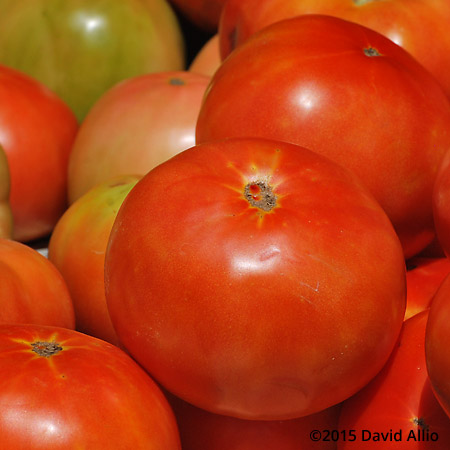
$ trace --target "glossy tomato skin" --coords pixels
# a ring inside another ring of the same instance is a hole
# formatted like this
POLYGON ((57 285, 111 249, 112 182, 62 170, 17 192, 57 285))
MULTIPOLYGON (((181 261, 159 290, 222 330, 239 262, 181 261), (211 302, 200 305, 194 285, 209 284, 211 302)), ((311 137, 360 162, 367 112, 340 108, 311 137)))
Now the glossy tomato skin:
POLYGON ((181 70, 185 66, 184 41, 177 18, 166 0, 67 0, 63 2, 55 0, 1 0, 0 5, 3 12, 0 21, 2 32, 0 39, 0 62, 29 74, 50 88, 70 106, 80 122, 98 98, 107 90, 122 80, 145 73, 169 70, 181 70))
POLYGON ((420 312, 429 308, 434 295, 443 281, 450 272, 450 259, 443 257, 422 257, 418 256, 410 259, 407 263, 407 273, 406 277, 407 283, 407 306, 405 314, 405 320, 420 312))
POLYGON ((130 192, 121 207, 112 230, 105 260, 105 287, 108 307, 114 327, 123 345, 165 388, 181 398, 208 411, 237 417, 267 420, 288 419, 310 414, 340 402, 368 382, 386 361, 400 329, 405 309, 405 268, 400 243, 385 213, 351 173, 315 153, 291 144, 259 139, 231 139, 196 146, 177 155, 146 174, 130 192))
POLYGON ((430 313, 426 333, 426 359, 429 376, 436 396, 446 413, 450 418, 450 361, 448 349, 450 345, 450 334, 448 325, 450 320, 450 278, 448 275, 439 288, 434 297, 430 309, 430 313))
POLYGON ((447 56, 450 49, 450 37, 447 29, 450 18, 450 3, 445 0, 386 0, 382 1, 370 0, 229 0, 224 7, 219 28, 221 54, 224 59, 235 48, 244 42, 253 34, 264 27, 281 20, 304 14, 322 14, 334 16, 366 26, 384 35, 413 55, 419 62, 433 74, 443 87, 446 93, 450 96, 450 62, 447 56))
POLYGON ((63 101, 37 81, 24 74, 5 66, 0 66, 0 144, 6 153, 10 175, 10 204, 12 209, 14 225, 13 238, 20 241, 29 241, 47 236, 67 206, 67 170, 69 155, 78 127, 75 117, 69 108, 63 101))
POLYGON ((66 283, 59 271, 48 259, 37 251, 20 242, 2 238, 0 242, 0 297, 1 301, 0 316, 0 323, 27 323, 73 328, 75 327, 75 316, 71 297, 66 283))
POLYGON ((318 442, 311 439, 310 434, 312 430, 336 430, 341 406, 340 404, 311 415, 296 419, 277 421, 244 420, 211 413, 193 406, 173 396, 169 396, 169 401, 173 408, 177 420, 183 450, 259 450, 263 449, 290 450, 336 450, 336 443, 331 439, 318 442))
POLYGON ((388 214, 402 242, 406 258, 412 257, 430 243, 434 236, 431 199, 433 186, 439 164, 450 145, 450 103, 435 79, 407 53, 382 35, 356 24, 332 17, 308 15, 276 23, 255 34, 224 61, 215 74, 205 97, 197 124, 197 143, 229 137, 255 136, 295 143, 327 156, 353 171, 360 177, 388 214))
POLYGON ((0 145, 0 238, 12 238, 13 234, 13 219, 10 201, 10 174, 8 161, 5 153, 2 147, 0 145))
POLYGON ((70 204, 97 184, 119 175, 138 174, 143 175, 152 168, 181 151, 194 145, 196 122, 203 96, 209 82, 209 76, 182 71, 172 71, 148 74, 126 80, 107 91, 94 106, 81 126, 71 152, 68 171, 68 195, 70 204))
POLYGON ((339 422, 340 430, 355 430, 356 440, 339 440, 337 449, 379 449, 381 444, 388 448, 411 450, 416 449, 448 449, 450 445, 450 420, 440 406, 433 393, 427 372, 425 356, 425 335, 429 311, 423 311, 405 321, 397 346, 383 370, 364 388, 355 395, 343 403, 339 422), (382 444, 376 438, 368 439, 369 431, 372 437, 377 433, 388 433, 392 430, 392 438, 382 444))
POLYGON ((0 329, 0 402, 2 413, 0 417, 0 447, 7 449, 27 450, 40 449, 95 449, 104 448, 122 450, 180 450, 178 432, 172 411, 161 391, 150 377, 125 353, 116 347, 98 339, 70 330, 53 327, 2 325, 0 329))
POLYGON ((111 322, 107 308, 104 290, 104 259, 110 232, 117 213, 124 199, 140 177, 129 175, 123 175, 102 183, 92 188, 69 207, 57 223, 51 235, 48 246, 48 258, 56 266, 63 276, 69 288, 75 311, 77 330, 107 341, 115 345, 120 345, 119 340, 111 322))

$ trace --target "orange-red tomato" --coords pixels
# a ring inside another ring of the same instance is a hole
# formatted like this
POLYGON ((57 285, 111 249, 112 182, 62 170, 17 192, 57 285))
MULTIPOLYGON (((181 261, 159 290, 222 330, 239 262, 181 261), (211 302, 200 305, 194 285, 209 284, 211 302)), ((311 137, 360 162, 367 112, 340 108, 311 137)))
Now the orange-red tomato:
POLYGON ((450 446, 450 421, 434 396, 428 376, 425 357, 425 334, 429 311, 423 311, 405 321, 397 346, 383 370, 364 388, 351 398, 343 402, 339 424, 341 431, 338 442, 338 449, 370 449, 391 448, 408 450, 435 449, 447 450, 450 446), (353 437, 348 431, 353 430, 353 437), (381 433, 386 436, 384 440, 381 433))
POLYGON ((117 175, 144 174, 155 166, 195 143, 195 128, 198 114, 203 96, 210 79, 208 76, 185 71, 153 73, 125 80, 104 94, 91 110, 81 126, 70 155, 68 174, 68 195, 70 204, 97 184, 108 180, 117 175))
POLYGON ((0 145, 0 238, 12 238, 13 234, 13 221, 12 212, 10 204, 10 172, 6 154, 0 145))
POLYGON ((104 449, 117 450, 180 450, 179 436, 173 413, 166 399, 157 385, 125 352, 110 344, 75 331, 55 327, 0 325, 0 445, 1 449, 28 450, 104 449))
POLYGON ((434 190, 432 196, 434 221, 436 231, 437 239, 445 255, 450 258, 450 150, 446 155, 439 168, 438 174, 435 181, 434 190))
POLYGON ((435 79, 403 49, 382 35, 360 25, 332 17, 313 15, 305 15, 275 23, 255 34, 231 54, 215 72, 201 108, 197 125, 197 143, 231 137, 255 136, 296 143, 326 156, 355 172, 363 181, 390 217, 403 245, 406 258, 413 257, 434 239, 432 204, 432 191, 439 164, 450 146, 450 102, 435 79))
POLYGON ((448 56, 450 49, 450 35, 447 30, 450 19, 450 2, 446 0, 300 0, 229 0, 224 7, 219 27, 221 55, 224 59, 235 48, 245 41, 258 30, 268 25, 284 19, 306 14, 322 14, 334 16, 366 26, 386 36, 409 52, 438 79, 450 97, 450 60, 448 56))
POLYGON ((77 330, 102 339, 119 346, 119 341, 111 322, 107 308, 104 290, 104 259, 110 232, 118 210, 125 197, 140 177, 123 175, 95 186, 82 196, 67 209, 56 225, 51 235, 48 247, 48 258, 59 270, 63 276, 69 288, 75 311, 77 330))
POLYGON ((428 373, 436 396, 449 417, 450 417, 450 355, 448 350, 450 346, 450 276, 447 276, 444 281, 440 286, 433 299, 430 308, 429 318, 426 333, 426 358, 428 373))
POLYGON ((70 328, 75 328, 75 318, 73 306, 67 284, 58 270, 48 259, 37 251, 20 242, 7 239, 0 239, 0 298, 1 302, 0 315, 0 323, 29 323, 41 325, 49 325, 70 328))
POLYGON ((169 391, 200 408, 240 418, 272 420, 293 418, 313 413, 342 401, 362 387, 380 370, 392 350, 403 322, 405 307, 405 266, 401 245, 389 219, 379 205, 354 175, 326 158, 293 144, 259 139, 231 139, 196 146, 177 155, 153 169, 138 182, 123 202, 112 229, 105 260, 105 290, 111 319, 121 342, 137 361, 169 391))
POLYGON ((37 81, 17 71, 5 66, 0 66, 0 144, 6 153, 10 172, 10 201, 14 222, 14 239, 25 242, 40 238, 49 234, 67 206, 67 170, 69 155, 78 127, 75 116, 66 104, 37 81))

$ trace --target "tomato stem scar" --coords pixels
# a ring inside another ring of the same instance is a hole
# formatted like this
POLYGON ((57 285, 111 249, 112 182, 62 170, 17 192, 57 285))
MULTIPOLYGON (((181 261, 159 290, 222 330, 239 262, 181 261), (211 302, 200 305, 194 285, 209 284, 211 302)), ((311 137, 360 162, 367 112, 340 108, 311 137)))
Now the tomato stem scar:
POLYGON ((260 209, 267 212, 271 211, 276 205, 277 198, 275 194, 273 193, 272 188, 267 182, 262 180, 257 180, 259 181, 254 181, 247 184, 244 189, 244 195, 246 199, 251 205, 260 209))
POLYGON ((381 56, 381 55, 378 51, 378 50, 372 47, 366 47, 368 48, 364 48, 364 52, 366 56, 371 57, 381 56))
POLYGON ((63 349, 58 343, 54 341, 50 342, 42 341, 39 341, 31 343, 32 350, 40 356, 45 357, 47 358, 56 354, 63 350, 63 349))

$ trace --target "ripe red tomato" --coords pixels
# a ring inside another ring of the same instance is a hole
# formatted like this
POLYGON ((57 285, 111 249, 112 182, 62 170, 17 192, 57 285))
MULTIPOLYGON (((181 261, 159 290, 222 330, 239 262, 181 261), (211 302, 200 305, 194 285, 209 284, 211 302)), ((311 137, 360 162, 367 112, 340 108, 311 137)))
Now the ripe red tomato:
POLYGON ((450 147, 450 103, 435 79, 407 53, 382 35, 356 24, 333 17, 306 15, 273 24, 255 35, 231 54, 215 73, 202 105, 197 124, 197 143, 229 137, 256 136, 295 143, 327 156, 357 173, 390 217, 403 245, 406 259, 413 256, 430 243, 434 236, 431 196, 437 169, 445 153, 450 147))
POLYGON ((69 108, 54 94, 37 81, 6 66, 0 66, 0 144, 6 153, 10 172, 10 202, 13 214, 14 226, 13 238, 20 241, 30 241, 48 235, 67 206, 67 170, 69 155, 78 127, 75 117, 69 108))
POLYGON ((196 146, 181 153, 150 171, 132 189, 122 205, 112 229, 105 260, 105 291, 111 319, 123 346, 168 390, 186 401, 211 412, 242 418, 270 420, 293 418, 313 413, 340 402, 368 382, 381 368, 391 352, 402 324, 405 308, 405 266, 400 242, 383 210, 353 174, 324 157, 292 144, 258 139, 231 139, 196 146))
POLYGON ((432 196, 434 221, 438 241, 444 253, 448 257, 450 257, 450 151, 449 151, 440 165, 438 175, 437 175, 432 196))
POLYGON ((82 124, 71 152, 68 173, 68 195, 70 204, 97 184, 119 175, 144 174, 153 167, 195 143, 195 126, 203 96, 210 79, 208 76, 182 71, 175 72, 160 72, 127 79, 110 90, 96 103, 82 124))
POLYGON ((6 155, 2 147, 0 145, 0 238, 12 238, 13 234, 13 221, 12 212, 10 204, 10 174, 9 167, 6 155))
POLYGON ((435 393, 437 398, 449 417, 450 417, 450 359, 448 350, 450 346, 450 276, 447 276, 444 281, 440 286, 433 299, 431 304, 429 318, 426 333, 426 357, 428 373, 435 393))
POLYGON ((407 284, 407 306, 405 314, 405 320, 421 311, 429 308, 433 297, 442 282, 450 272, 450 259, 443 257, 436 258, 424 257, 414 257, 407 262, 408 271, 406 276, 407 284))
POLYGON ((448 32, 448 24, 450 20, 450 2, 444 0, 336 0, 229 0, 223 8, 219 29, 221 54, 223 58, 257 31, 268 25, 284 19, 306 14, 321 14, 330 15, 361 24, 379 32, 401 46, 411 54, 438 79, 450 97, 450 60, 448 56, 450 49, 450 36, 448 32))
POLYGON ((41 325, 49 325, 70 328, 75 328, 75 316, 72 302, 66 282, 53 264, 44 256, 37 251, 20 242, 7 239, 0 239, 0 296, 1 300, 0 323, 29 323, 41 325))
POLYGON ((178 431, 172 411, 161 391, 151 378, 125 353, 116 347, 98 339, 70 330, 52 327, 1 325, 0 333, 0 448, 5 449, 96 449, 105 448, 113 450, 180 450, 178 431))
POLYGON ((341 430, 355 430, 356 439, 350 438, 338 440, 338 449, 370 449, 391 448, 408 450, 435 449, 447 450, 450 446, 450 421, 434 396, 427 373, 425 355, 425 333, 428 317, 428 311, 423 311, 405 321, 398 344, 385 367, 369 384, 355 395, 343 403, 339 423, 341 430), (377 440, 377 434, 383 433, 388 437, 384 443, 381 438, 377 440))
POLYGON ((68 208, 55 226, 50 238, 48 248, 48 258, 59 270, 63 276, 69 288, 75 311, 77 330, 102 339, 119 346, 119 341, 111 322, 107 308, 104 290, 104 259, 110 232, 118 210, 125 197, 138 180, 138 176, 124 175, 98 185, 91 189, 68 208))
POLYGON ((259 450, 263 449, 276 450, 336 450, 336 443, 331 439, 319 442, 313 441, 310 437, 311 430, 330 430, 337 429, 340 405, 329 408, 314 414, 296 419, 276 421, 243 420, 232 417, 209 413, 170 395, 169 401, 173 408, 178 423, 182 447, 183 450, 259 450))

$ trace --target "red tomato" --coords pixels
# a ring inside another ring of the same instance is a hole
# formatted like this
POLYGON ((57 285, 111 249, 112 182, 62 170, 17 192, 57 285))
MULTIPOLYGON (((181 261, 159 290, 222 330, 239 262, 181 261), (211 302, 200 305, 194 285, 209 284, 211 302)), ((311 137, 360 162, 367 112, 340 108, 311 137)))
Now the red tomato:
POLYGON ((407 262, 408 271, 406 276, 407 284, 407 306, 405 316, 406 319, 425 309, 429 308, 433 297, 442 282, 450 272, 450 259, 443 257, 438 258, 416 257, 407 262))
POLYGON ((233 52, 215 73, 200 112, 197 127, 197 143, 229 137, 256 136, 295 143, 327 156, 357 173, 390 217, 403 245, 406 259, 413 256, 430 243, 434 236, 431 195, 438 166, 450 145, 450 103, 435 79, 407 53, 382 35, 356 24, 332 17, 308 15, 276 23, 262 30, 233 52))
POLYGON ((434 220, 437 238, 444 253, 448 257, 450 257, 450 150, 446 155, 440 166, 436 179, 432 196, 434 220))
POLYGON ((336 443, 331 439, 318 442, 311 439, 310 434, 313 430, 330 430, 337 429, 340 405, 329 408, 314 414, 297 419, 277 421, 244 420, 222 415, 213 414, 195 407, 170 395, 169 400, 174 410, 179 428, 182 446, 182 450, 259 450, 263 449, 276 450, 336 450, 336 443))
POLYGON ((426 357, 428 373, 436 396, 449 417, 450 417, 450 358, 448 349, 450 348, 450 276, 447 276, 436 293, 431 304, 429 318, 426 333, 426 357))
POLYGON ((226 0, 169 0, 169 2, 177 8, 190 22, 204 30, 212 32, 217 31, 218 26, 221 13, 226 0))
POLYGON ((354 175, 326 158, 295 145, 259 139, 232 139, 193 147, 181 153, 150 171, 131 190, 119 211, 111 233, 105 260, 105 288, 108 307, 114 327, 124 347, 169 391, 192 404, 212 412, 242 418, 270 420, 293 418, 313 413, 340 402, 365 384, 379 371, 391 352, 402 324, 405 308, 405 266, 400 243, 385 213, 354 175))
POLYGON ((219 43, 217 33, 208 40, 206 42, 196 55, 192 61, 190 65, 188 71, 201 74, 211 77, 215 72, 219 66, 221 62, 219 51, 218 43, 219 43))
POLYGON ((0 239, 0 296, 1 300, 0 323, 31 323, 41 325, 49 325, 70 328, 75 328, 75 319, 73 306, 68 288, 62 276, 53 264, 44 256, 37 251, 19 242, 6 239, 0 239))
POLYGON ((67 206, 67 168, 70 150, 78 128, 75 117, 69 108, 54 94, 33 79, 5 66, 0 66, 0 144, 7 154, 11 180, 10 201, 14 222, 14 239, 21 241, 29 241, 48 235, 67 206))
POLYGON ((322 14, 334 16, 361 24, 379 32, 401 46, 411 54, 436 77, 450 97, 450 60, 448 56, 450 49, 450 35, 447 30, 450 19, 450 2, 444 0, 325 0, 230 0, 224 7, 219 28, 221 53, 224 59, 235 48, 257 31, 268 25, 284 19, 306 14, 322 14))
POLYGON ((425 355, 425 333, 429 311, 423 311, 405 322, 398 344, 389 361, 377 377, 353 397, 343 402, 340 420, 341 437, 344 431, 354 430, 355 440, 349 434, 347 439, 339 439, 338 449, 367 449, 394 448, 400 450, 440 449, 447 450, 450 446, 450 421, 435 398, 427 375, 425 355), (387 436, 383 444, 381 437, 382 432, 387 436))
POLYGON ((153 381, 128 355, 116 347, 100 340, 71 330, 53 327, 2 325, 0 332, 0 448, 5 449, 49 449, 98 449, 102 448, 122 450, 180 450, 178 431, 172 411, 161 391, 153 381))
POLYGON ((102 339, 119 346, 119 341, 111 322, 107 308, 104 290, 104 258, 110 232, 118 210, 125 197, 138 180, 139 176, 120 176, 109 181, 102 183, 91 189, 68 208, 55 226, 48 245, 48 258, 60 271, 67 283, 72 298, 75 311, 77 330, 102 339))
POLYGON ((70 204, 97 184, 108 180, 116 175, 144 174, 153 167, 179 152, 194 145, 196 122, 202 99, 210 78, 204 75, 184 71, 180 72, 159 72, 129 79, 117 85, 102 96, 92 109, 81 126, 70 156, 68 179, 68 194, 70 204))
POLYGON ((6 155, 2 147, 0 145, 0 238, 12 238, 13 232, 13 220, 10 202, 10 174, 9 167, 6 155))

